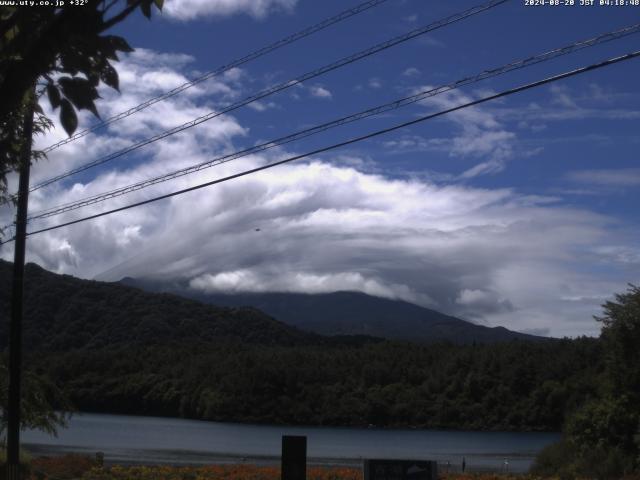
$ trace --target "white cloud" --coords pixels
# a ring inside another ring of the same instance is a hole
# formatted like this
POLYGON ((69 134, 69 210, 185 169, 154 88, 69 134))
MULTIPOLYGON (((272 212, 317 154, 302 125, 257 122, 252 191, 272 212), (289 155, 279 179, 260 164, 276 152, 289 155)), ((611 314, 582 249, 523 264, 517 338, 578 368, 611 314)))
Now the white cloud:
POLYGON ((607 187, 635 187, 640 186, 640 168, 622 168, 618 169, 603 169, 581 170, 570 172, 567 175, 568 179, 574 182, 591 185, 607 187))
POLYGON ((605 245, 594 248, 594 253, 595 253, 606 262, 612 262, 623 265, 635 266, 640 265, 640 248, 626 245, 605 245))
MULTIPOLYGON (((553 335, 596 333, 598 328, 591 318, 603 299, 639 278, 629 278, 629 264, 636 259, 634 247, 611 232, 611 219, 558 203, 556 199, 520 194, 509 189, 483 189, 460 185, 437 185, 418 179, 393 179, 371 171, 376 158, 357 161, 344 155, 291 164, 135 209, 29 238, 29 259, 55 271, 82 276, 115 279, 125 276, 159 275, 184 278, 200 289, 267 290, 316 292, 346 289, 411 301, 450 313, 518 330, 548 328, 553 335), (599 259, 611 270, 606 276, 584 270, 599 259)), ((84 177, 36 192, 31 198, 32 211, 77 199, 208 159, 218 153, 232 151, 236 138, 247 134, 247 129, 231 116, 223 116, 149 147, 136 163, 115 162, 92 179, 84 177)), ((233 79, 222 78, 217 87, 174 98, 116 124, 99 135, 91 135, 52 154, 49 160, 33 167, 36 181, 86 160, 86 151, 108 152, 168 123, 177 123, 208 110, 202 105, 237 92, 233 79)), ((40 222, 36 226, 46 226, 184 188, 283 158, 288 152, 275 149, 266 155, 251 156, 53 219, 40 222)), ((461 114, 454 121, 473 142, 473 152, 447 139, 444 146, 462 155, 497 155, 499 145, 510 141, 509 134, 489 112, 477 110, 461 114)), ((118 68, 154 79, 160 73, 179 82, 190 60, 181 56, 181 67, 172 69, 171 59, 145 50, 143 57, 129 56, 118 68)), ((107 115, 143 100, 156 91, 156 84, 135 84, 135 75, 123 75, 123 95, 106 91, 100 109, 107 115)), ((11 211, 1 210, 0 220, 10 221, 11 211)), ((64 136, 58 129, 43 144, 64 136)), ((11 257, 11 246, 3 246, 2 258, 11 257)), ((429 148, 444 147, 433 142, 429 148)))
MULTIPOLYGON (((399 138, 385 141, 383 145, 394 152, 421 151, 434 151, 443 152, 453 157, 480 158, 482 161, 460 173, 457 179, 464 180, 483 175, 494 174, 504 170, 506 163, 515 156, 517 139, 515 133, 507 129, 491 110, 478 107, 471 107, 448 114, 444 119, 454 124, 457 129, 451 137, 425 138, 418 135, 405 135, 399 138)), ((420 102, 430 113, 449 109, 472 101, 475 97, 453 90, 440 95, 430 97, 420 102)), ((534 149, 526 152, 517 152, 522 157, 531 156, 541 151, 534 149)), ((433 87, 428 85, 415 89, 415 93, 429 90, 433 87)))
POLYGON ((297 0, 167 0, 164 7, 163 12, 169 16, 181 20, 192 20, 203 16, 214 17, 221 17, 244 13, 257 18, 262 18, 274 10, 282 10, 289 11, 293 9, 297 3, 297 0))
POLYGON ((403 71, 402 75, 408 77, 413 77, 420 76, 421 72, 418 68, 414 67, 409 67, 403 71))
POLYGON ((267 111, 267 110, 276 108, 279 106, 274 102, 265 102, 255 101, 253 102, 248 104, 248 107, 256 111, 261 112, 267 111))
POLYGON ((312 96, 319 98, 331 99, 332 97, 332 92, 322 86, 318 85, 314 85, 314 86, 309 87, 309 91, 312 96))
POLYGON ((504 170, 505 166, 504 162, 499 159, 492 159, 480 163, 468 169, 461 173, 458 177, 460 179, 469 179, 485 175, 498 173, 504 170))
POLYGON ((482 317, 488 313, 513 312, 514 308, 510 301, 502 298, 494 291, 482 289, 462 289, 459 294, 455 302, 462 307, 463 315, 472 318, 482 317))
MULTIPOLYGON (((448 114, 442 119, 456 126, 451 136, 427 138, 415 134, 384 141, 383 145, 391 152, 403 153, 431 151, 445 153, 452 157, 460 157, 481 160, 474 165, 468 167, 457 175, 448 175, 447 179, 468 180, 479 176, 495 174, 504 171, 510 161, 516 158, 522 160, 538 155, 544 151, 544 147, 554 143, 565 143, 570 141, 607 143, 612 141, 611 136, 587 134, 577 137, 545 137, 537 147, 534 142, 519 141, 515 127, 537 133, 547 129, 547 122, 555 121, 582 120, 587 118, 616 120, 640 118, 629 94, 616 94, 591 84, 586 95, 578 96, 565 86, 555 86, 549 89, 550 94, 547 105, 531 103, 523 107, 511 107, 499 102, 468 108, 448 114), (619 101, 625 101, 626 105, 615 105, 619 101)), ((571 181, 600 188, 600 192, 610 192, 615 187, 630 187, 639 185, 637 169, 625 169, 621 170, 604 169, 571 172, 566 177, 571 181)), ((421 102, 430 112, 434 112, 449 109, 496 92, 477 90, 471 94, 454 90, 447 93, 428 98, 421 102)), ((583 191, 573 190, 564 192, 574 194, 596 194, 592 189, 583 191)), ((431 86, 427 85, 414 89, 414 93, 430 90, 431 86)))
POLYGON ((381 79, 375 77, 370 79, 369 78, 368 84, 370 88, 375 89, 379 89, 383 87, 381 79))
MULTIPOLYGON (((192 288, 206 292, 268 292, 272 291, 285 292, 298 292, 315 294, 339 291, 360 291, 371 295, 392 298, 407 296, 415 298, 418 294, 405 285, 389 284, 374 278, 365 278, 360 272, 346 272, 322 274, 318 274, 311 272, 295 272, 290 275, 279 275, 272 272, 266 272, 247 270, 237 270, 214 274, 203 274, 189 281, 192 288)), ((423 302, 432 302, 428 297, 423 296, 423 302)))
POLYGON ((549 95, 545 102, 532 102, 525 106, 514 108, 502 108, 499 113, 502 120, 524 121, 531 124, 540 125, 544 122, 565 121, 572 120, 576 121, 594 119, 619 120, 635 120, 640 119, 640 109, 637 108, 638 96, 634 94, 616 94, 609 92, 595 84, 591 84, 587 89, 580 89, 577 93, 565 85, 554 85, 548 88, 549 95))

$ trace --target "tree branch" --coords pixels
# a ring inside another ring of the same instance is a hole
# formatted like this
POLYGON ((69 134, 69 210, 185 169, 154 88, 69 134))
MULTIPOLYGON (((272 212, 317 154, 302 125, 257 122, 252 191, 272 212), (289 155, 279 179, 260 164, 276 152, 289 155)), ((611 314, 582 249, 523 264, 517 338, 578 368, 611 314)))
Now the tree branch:
MULTIPOLYGON (((106 4, 102 11, 104 15, 109 10, 114 6, 114 5, 118 3, 119 0, 112 0, 107 6, 106 4)), ((106 2, 106 0, 105 0, 105 4, 106 2)))
POLYGON ((115 25, 123 20, 137 8, 140 4, 142 0, 137 0, 127 7, 118 14, 106 21, 101 28, 98 33, 101 33, 115 25))

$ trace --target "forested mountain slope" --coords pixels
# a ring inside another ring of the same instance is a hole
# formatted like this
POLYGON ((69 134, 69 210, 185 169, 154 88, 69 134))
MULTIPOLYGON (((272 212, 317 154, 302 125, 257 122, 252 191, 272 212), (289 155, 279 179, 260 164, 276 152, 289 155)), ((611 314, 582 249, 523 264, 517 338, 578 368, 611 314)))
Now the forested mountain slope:
MULTIPOLYGON (((90 281, 49 272, 34 264, 28 264, 26 268, 24 340, 26 349, 65 351, 78 348, 93 349, 128 344, 156 344, 170 342, 205 342, 223 339, 262 344, 297 345, 318 342, 319 338, 286 325, 253 308, 221 308, 169 294, 150 293, 134 288, 112 283, 90 281)), ((4 346, 7 338, 12 264, 0 260, 0 343, 4 346)))
POLYGON ((461 344, 502 342, 516 339, 525 340, 545 340, 543 338, 512 331, 502 327, 489 328, 407 302, 376 297, 357 292, 338 292, 323 294, 273 293, 247 293, 225 294, 204 293, 190 288, 184 282, 161 282, 142 279, 124 278, 121 283, 156 292, 169 292, 215 305, 233 307, 252 306, 289 325, 308 331, 324 335, 367 335, 389 339, 426 343, 445 341, 461 344))
MULTIPOLYGON (((219 308, 167 294, 150 293, 121 285, 87 281, 51 273, 31 264, 27 268, 25 307, 25 365, 46 375, 67 392, 72 402, 82 411, 171 416, 226 421, 302 424, 476 429, 491 430, 559 430, 566 416, 599 390, 604 363, 601 340, 589 338, 535 342, 517 340, 488 344, 456 345, 450 342, 420 344, 363 337, 332 338, 301 332, 251 308, 219 308)), ((9 306, 10 264, 0 263, 0 339, 6 344, 9 306)))

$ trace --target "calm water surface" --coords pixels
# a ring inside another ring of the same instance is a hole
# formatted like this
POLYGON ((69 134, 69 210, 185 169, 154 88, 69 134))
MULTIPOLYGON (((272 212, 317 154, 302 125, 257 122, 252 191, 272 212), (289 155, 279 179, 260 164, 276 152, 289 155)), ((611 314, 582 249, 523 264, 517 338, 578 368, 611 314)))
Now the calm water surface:
POLYGON ((449 461, 451 470, 459 470, 463 455, 470 470, 501 470, 506 459, 509 471, 522 472, 528 470, 537 452, 560 437, 554 433, 527 433, 365 429, 320 427, 291 427, 220 423, 167 418, 93 414, 75 414, 69 422, 69 428, 61 430, 56 438, 37 431, 24 431, 22 439, 27 449, 37 454, 57 454, 72 452, 93 454, 98 451, 104 452, 106 462, 195 464, 242 462, 264 464, 278 463, 282 434, 307 435, 308 455, 311 464, 360 465, 362 458, 396 458, 437 460, 443 469, 449 461))

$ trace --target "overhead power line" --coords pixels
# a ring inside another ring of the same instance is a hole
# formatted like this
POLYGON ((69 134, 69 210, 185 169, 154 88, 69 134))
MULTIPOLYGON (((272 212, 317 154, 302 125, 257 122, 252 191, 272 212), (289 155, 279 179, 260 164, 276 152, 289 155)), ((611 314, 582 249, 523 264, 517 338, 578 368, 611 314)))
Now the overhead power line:
POLYGON ((111 199, 208 168, 285 144, 372 116, 400 108, 454 89, 509 72, 537 64, 590 47, 640 32, 640 23, 584 40, 578 41, 568 45, 506 64, 499 67, 485 70, 475 75, 466 77, 451 83, 426 90, 413 95, 365 110, 360 112, 318 125, 266 142, 194 165, 89 197, 60 205, 42 211, 36 212, 29 216, 29 220, 43 219, 111 199))
MULTIPOLYGON (((29 232, 29 236, 61 228, 105 216, 179 195, 249 175, 304 158, 336 149, 385 134, 441 116, 457 111, 548 84, 564 79, 633 59, 640 56, 640 50, 556 75, 511 89, 454 107, 421 117, 358 137, 298 155, 222 178, 197 185, 103 212, 29 232)), ((13 238, 1 243, 7 243, 14 240, 13 238)))
POLYGON ((257 59, 265 55, 329 27, 344 20, 384 3, 389 0, 369 0, 339 13, 320 22, 270 44, 218 68, 148 100, 136 106, 112 116, 105 120, 78 132, 71 136, 47 147, 42 151, 46 153, 85 136, 94 131, 104 127, 143 110, 154 104, 174 96, 194 86, 242 65, 257 59))
POLYGON ((274 94, 316 77, 350 64, 427 33, 491 9, 510 0, 490 0, 490 1, 455 14, 425 26, 416 29, 361 51, 282 83, 261 91, 218 111, 211 112, 183 124, 141 141, 76 168, 48 179, 33 186, 30 191, 34 191, 71 176, 120 157, 137 149, 193 127, 207 121, 274 94))

